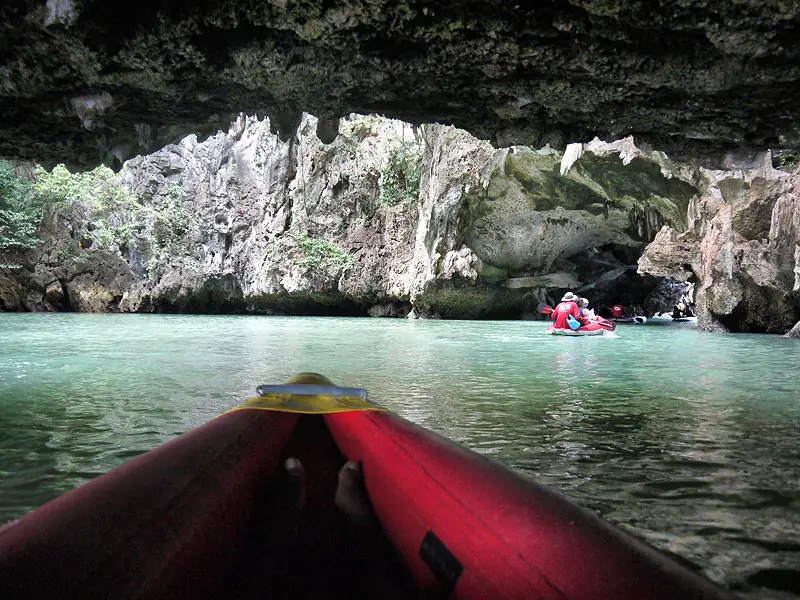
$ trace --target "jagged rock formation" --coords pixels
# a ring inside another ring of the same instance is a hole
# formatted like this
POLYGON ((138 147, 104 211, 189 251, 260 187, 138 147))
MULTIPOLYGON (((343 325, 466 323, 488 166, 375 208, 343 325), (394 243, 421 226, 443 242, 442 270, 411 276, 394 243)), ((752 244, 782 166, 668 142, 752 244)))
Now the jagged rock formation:
POLYGON ((100 160, 116 165, 139 153, 152 151, 192 133, 207 135, 226 125, 239 111, 267 113, 287 140, 301 121, 301 110, 321 115, 320 137, 330 143, 340 115, 376 112, 418 123, 439 121, 456 125, 494 143, 562 147, 567 141, 634 136, 677 157, 721 156, 722 151, 741 148, 792 147, 800 146, 800 122, 795 109, 800 101, 800 49, 800 3, 766 0, 726 3, 698 0, 649 2, 577 0, 531 3, 494 0, 476 2, 356 0, 327 4, 289 1, 196 3, 177 0, 119 5, 71 0, 7 0, 0 9, 0 155, 94 167, 100 160))
POLYGON ((643 298, 659 281, 635 275, 635 261, 663 222, 682 230, 689 201, 695 190, 661 153, 641 153, 628 138, 609 145, 596 141, 581 148, 581 155, 563 175, 560 152, 517 147, 498 150, 461 130, 442 126, 415 127, 370 116, 343 121, 340 135, 329 145, 316 135, 321 122, 307 115, 294 138, 283 142, 270 132, 269 121, 240 116, 229 129, 200 144, 193 135, 159 152, 127 162, 120 178, 141 202, 129 202, 101 216, 79 202, 51 216, 45 244, 29 257, 28 266, 0 294, 4 308, 200 312, 267 312, 389 315, 458 318, 512 317, 533 313, 539 301, 553 302, 566 289, 577 288, 599 302, 616 302, 625 285, 643 298), (391 196, 388 165, 400 151, 421 154, 419 193, 411 197, 391 196))
POLYGON ((405 124, 374 119, 360 120, 328 147, 316 137, 317 118, 305 117, 296 139, 283 142, 269 132, 269 122, 240 116, 228 134, 221 134, 200 145, 194 136, 153 155, 128 162, 121 176, 132 191, 144 197, 161 198, 170 186, 178 186, 183 199, 190 199, 191 221, 178 243, 160 254, 149 253, 154 269, 123 299, 122 310, 212 311, 251 310, 262 312, 360 314, 379 303, 408 298, 408 285, 403 277, 411 257, 416 219, 415 204, 406 201, 393 206, 380 202, 379 179, 392 142, 406 136, 413 141, 414 132, 405 124))
POLYGON ((775 170, 767 160, 760 167, 739 172, 699 170, 697 183, 700 193, 690 204, 688 228, 682 232, 666 226, 660 231, 639 262, 641 272, 696 282, 699 323, 703 329, 720 331, 785 332, 800 320, 800 170, 792 174, 775 170))

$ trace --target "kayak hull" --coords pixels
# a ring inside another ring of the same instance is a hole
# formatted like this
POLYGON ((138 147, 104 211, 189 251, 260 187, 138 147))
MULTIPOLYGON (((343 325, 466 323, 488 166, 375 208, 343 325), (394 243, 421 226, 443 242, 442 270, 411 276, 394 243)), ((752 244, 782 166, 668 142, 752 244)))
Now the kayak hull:
POLYGON ((592 324, 580 327, 578 330, 564 329, 552 327, 548 327, 544 332, 549 335, 569 336, 574 337, 602 335, 607 329, 595 324, 592 324))
MULTIPOLYGON (((528 598, 580 600, 599 598, 727 598, 725 592, 562 496, 390 412, 379 410, 355 410, 322 415, 301 415, 252 407, 226 414, 58 498, 0 531, 0 598, 247 598, 253 591, 280 590, 287 597, 354 597, 345 588, 354 582, 391 583, 396 598, 445 593, 454 598, 528 598), (366 492, 376 515, 372 535, 357 533, 332 504, 340 466, 347 460, 361 462, 366 492), (282 465, 289 456, 298 458, 306 469, 307 497, 302 514, 287 499, 287 477, 282 465)), ((393 597, 372 587, 370 597, 393 597)))
POLYGON ((643 315, 637 315, 630 317, 620 317, 612 319, 616 323, 642 324, 647 324, 647 317, 643 315))
POLYGON ((255 518, 260 486, 279 470, 282 450, 287 444, 299 417, 295 415, 273 415, 241 412, 227 414, 125 464, 48 503, 0 531, 0 598, 166 598, 170 597, 205 598, 221 592, 221 582, 233 566, 237 552, 255 518))
POLYGON ((701 590, 693 585, 702 580, 692 573, 693 584, 683 578, 690 574, 649 547, 549 489, 522 478, 506 468, 387 412, 358 415, 347 413, 325 418, 338 445, 350 459, 363 461, 365 474, 370 478, 368 489, 382 525, 423 589, 452 591, 454 598, 536 598, 586 600, 601 598, 699 598, 720 592, 710 585, 701 590), (433 534, 442 555, 424 560, 426 538, 433 534), (437 573, 436 565, 452 561, 461 565, 460 576, 453 577, 453 570, 437 573))

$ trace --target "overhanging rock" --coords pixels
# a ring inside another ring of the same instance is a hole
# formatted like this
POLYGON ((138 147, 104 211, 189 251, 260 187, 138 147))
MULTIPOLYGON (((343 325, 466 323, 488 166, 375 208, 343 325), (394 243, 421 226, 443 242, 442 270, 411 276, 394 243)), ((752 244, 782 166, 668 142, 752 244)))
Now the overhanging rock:
POLYGON ((270 114, 283 140, 294 133, 302 110, 325 116, 320 139, 330 143, 331 121, 350 113, 381 113, 415 123, 442 122, 458 126, 499 145, 519 144, 563 148, 565 143, 632 136, 678 158, 719 159, 726 150, 800 146, 800 45, 800 3, 765 0, 731 3, 696 0, 651 3, 623 0, 534 3, 487 0, 483 2, 352 0, 327 4, 278 0, 244 3, 233 0, 203 3, 176 0, 119 4, 70 0, 9 0, 0 9, 0 155, 91 167, 101 161, 115 165, 134 155, 152 152, 193 132, 202 137, 226 128, 237 112, 270 114))

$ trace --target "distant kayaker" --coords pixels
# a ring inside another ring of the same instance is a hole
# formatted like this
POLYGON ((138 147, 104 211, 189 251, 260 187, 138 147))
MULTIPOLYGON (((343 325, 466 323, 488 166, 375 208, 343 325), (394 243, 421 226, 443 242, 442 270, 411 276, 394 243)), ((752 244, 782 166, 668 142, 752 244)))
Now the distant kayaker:
POLYGON ((587 320, 581 313, 580 309, 577 303, 578 297, 571 292, 567 292, 562 298, 560 303, 554 309, 551 317, 554 322, 553 327, 556 329, 571 329, 568 322, 568 316, 572 316, 582 324, 586 324, 587 320))
POLYGON ((611 309, 612 318, 622 318, 625 314, 625 310, 624 306, 619 304, 614 304, 611 309))
POLYGON ((682 300, 678 304, 673 307, 672 318, 675 319, 690 317, 695 316, 693 312, 690 307, 686 305, 682 300))

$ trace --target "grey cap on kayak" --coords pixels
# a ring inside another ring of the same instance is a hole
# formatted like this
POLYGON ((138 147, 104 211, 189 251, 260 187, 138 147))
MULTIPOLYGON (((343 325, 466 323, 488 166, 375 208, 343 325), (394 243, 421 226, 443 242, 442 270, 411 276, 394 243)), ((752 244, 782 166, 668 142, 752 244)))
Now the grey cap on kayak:
POLYGON ((562 298, 561 300, 562 302, 569 301, 575 301, 579 298, 576 295, 571 292, 567 292, 562 298))

